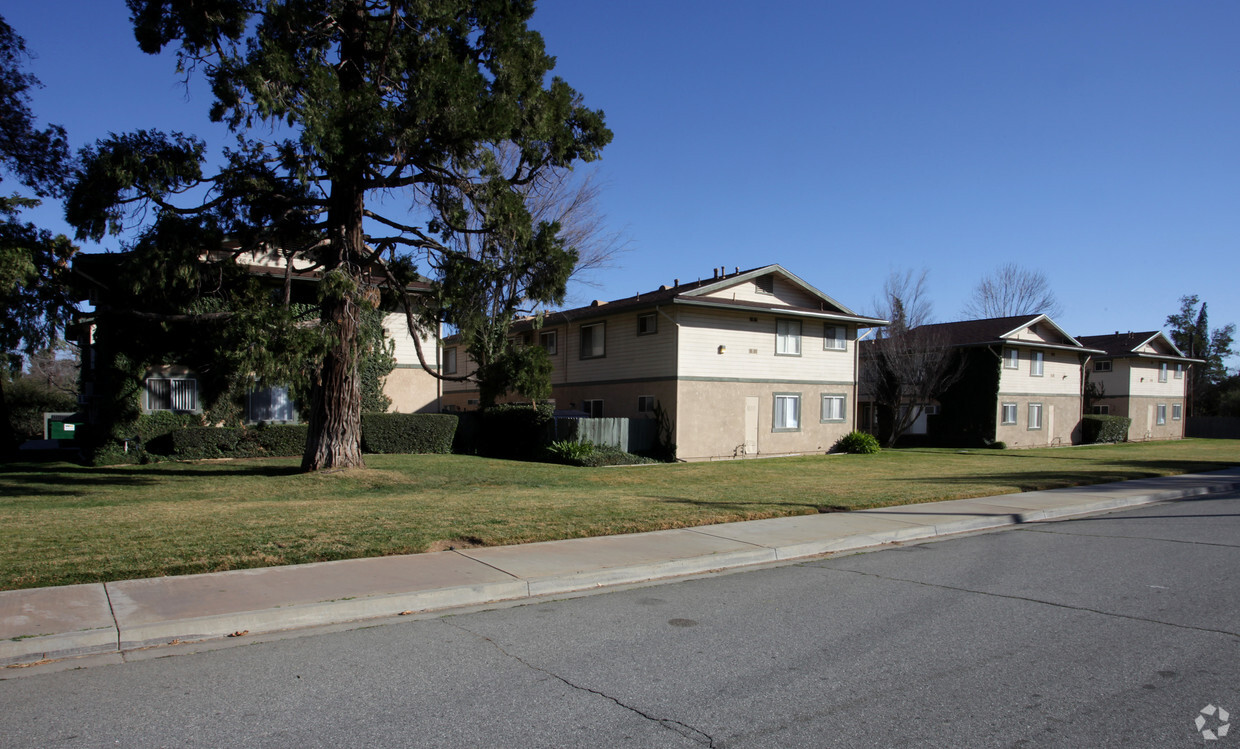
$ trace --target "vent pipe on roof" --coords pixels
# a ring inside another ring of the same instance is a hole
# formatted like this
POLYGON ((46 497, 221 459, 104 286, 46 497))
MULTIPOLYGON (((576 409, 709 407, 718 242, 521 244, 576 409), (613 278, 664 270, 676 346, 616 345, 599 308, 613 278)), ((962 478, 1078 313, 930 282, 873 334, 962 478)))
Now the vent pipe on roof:
POLYGON ((739 266, 735 266, 734 269, 734 274, 739 274, 739 266))
POLYGON ((679 278, 675 278, 674 281, 673 286, 677 288, 680 284, 679 278))
POLYGON ((718 268, 713 268, 713 278, 717 280, 719 276, 719 272, 718 268))

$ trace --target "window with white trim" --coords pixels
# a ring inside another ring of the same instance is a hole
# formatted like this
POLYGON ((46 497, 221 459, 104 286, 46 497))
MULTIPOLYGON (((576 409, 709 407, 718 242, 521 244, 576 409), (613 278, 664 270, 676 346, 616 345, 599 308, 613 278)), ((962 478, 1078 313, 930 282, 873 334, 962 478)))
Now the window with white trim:
POLYGON ((1172 404, 1172 420, 1182 420, 1182 411, 1183 405, 1178 403, 1176 404, 1172 404))
POLYGON ((801 356, 801 320, 776 320, 776 355, 801 356))
POLYGON ((1017 404, 1013 402, 1002 403, 1002 412, 1001 423, 1005 425, 1013 425, 1017 423, 1017 404))
POLYGON ((1042 428, 1042 423, 1043 405, 1040 403, 1029 403, 1029 413, 1028 430, 1037 430, 1042 428))
POLYGON ((642 314, 637 316, 637 335, 649 335, 657 333, 657 320, 655 312, 654 313, 642 314))
POLYGON ((1094 372, 1112 372, 1112 360, 1099 360, 1094 362, 1094 372))
POLYGON ((539 346, 544 349, 548 355, 555 355, 557 352, 557 338, 556 331, 553 330, 549 331, 544 331, 539 334, 539 346))
POLYGON ((254 423, 262 422, 291 423, 297 420, 295 408, 287 387, 273 386, 269 387, 251 389, 247 394, 247 421, 254 423))
POLYGON ((843 351, 847 350, 846 328, 836 325, 825 325, 824 329, 823 344, 824 350, 832 350, 843 351))
POLYGON ((1156 409, 1156 425, 1165 425, 1167 418, 1167 408, 1166 404, 1157 404, 1156 409))
POLYGON ((457 373, 457 350, 454 346, 453 348, 446 348, 444 351, 444 373, 451 375, 457 373))
POLYGON ((1184 365, 1179 363, 1176 366, 1175 374, 1174 375, 1175 379, 1183 379, 1184 373, 1184 365))
POLYGON ((655 396, 638 396, 637 412, 642 413, 653 413, 655 402, 655 396))
POLYGON ((1018 349, 1012 348, 1007 348, 1004 352, 1004 367, 1008 369, 1017 369, 1019 366, 1019 353, 1018 349))
POLYGON ((192 378, 147 378, 146 383, 146 411, 162 411, 193 412, 198 410, 197 395, 197 380, 192 378))
POLYGON ((774 401, 773 431, 800 431, 800 409, 801 397, 799 393, 775 393, 774 401))
POLYGON ((1033 376, 1043 376, 1044 372, 1044 353, 1040 351, 1032 351, 1030 359, 1030 374, 1033 376))
POLYGON ((605 321, 581 326, 580 331, 580 359, 600 358, 605 356, 605 321))
POLYGON ((1166 383, 1168 380, 1168 364, 1165 362, 1161 362, 1160 365, 1158 377, 1158 382, 1162 383, 1166 383))
POLYGON ((846 402, 845 395, 839 394, 823 394, 821 397, 821 422, 841 422, 845 420, 845 404, 846 402))

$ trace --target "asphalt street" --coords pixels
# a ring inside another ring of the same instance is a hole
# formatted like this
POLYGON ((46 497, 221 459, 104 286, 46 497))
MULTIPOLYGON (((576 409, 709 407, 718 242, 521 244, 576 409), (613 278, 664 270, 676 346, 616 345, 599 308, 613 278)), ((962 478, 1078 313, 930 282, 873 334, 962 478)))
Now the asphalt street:
POLYGON ((7 747, 473 747, 738 747, 989 746, 1115 747, 1240 746, 1240 731, 1209 740, 1240 720, 1240 494, 1225 494, 1074 520, 1026 524, 1012 529, 695 579, 434 617, 395 619, 364 628, 0 681, 0 746, 7 747))

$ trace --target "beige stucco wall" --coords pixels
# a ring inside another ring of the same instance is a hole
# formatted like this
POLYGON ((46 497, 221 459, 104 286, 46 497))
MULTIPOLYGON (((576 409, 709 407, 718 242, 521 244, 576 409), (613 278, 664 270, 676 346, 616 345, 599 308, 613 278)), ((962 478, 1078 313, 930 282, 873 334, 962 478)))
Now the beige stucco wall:
POLYGON ((1161 440, 1181 439, 1184 435, 1184 421, 1182 417, 1184 402, 1184 397, 1156 397, 1134 396, 1123 400, 1122 413, 1117 413, 1117 408, 1113 406, 1111 411, 1112 415, 1126 415, 1132 420, 1128 434, 1129 441, 1161 440), (1166 423, 1162 425, 1157 424, 1157 408, 1160 404, 1166 406, 1166 423), (1175 420, 1173 407, 1178 404, 1181 408, 1181 418, 1175 420))
POLYGON ((1000 395, 996 404, 996 440, 1004 442, 1009 448, 1067 445, 1079 443, 1081 436, 1080 428, 1081 418, 1081 396, 1023 395, 1000 395), (1029 429, 1029 407, 1030 403, 1041 403, 1043 407, 1042 427, 1038 429, 1029 429), (1015 424, 1002 424, 1002 407, 1003 403, 1016 403, 1017 418, 1015 424))
POLYGON ((682 380, 678 382, 676 435, 677 457, 686 460, 745 457, 745 405, 747 397, 758 397, 756 455, 825 452, 840 438, 852 430, 855 405, 855 385, 752 382, 730 382, 682 380), (801 422, 799 431, 781 432, 773 431, 775 393, 799 393, 801 397, 801 422), (822 394, 841 394, 845 396, 846 407, 843 422, 820 422, 822 394))
POLYGON ((440 409, 437 380, 420 367, 399 364, 385 379, 383 385, 383 393, 392 400, 389 411, 403 413, 437 413, 440 409))

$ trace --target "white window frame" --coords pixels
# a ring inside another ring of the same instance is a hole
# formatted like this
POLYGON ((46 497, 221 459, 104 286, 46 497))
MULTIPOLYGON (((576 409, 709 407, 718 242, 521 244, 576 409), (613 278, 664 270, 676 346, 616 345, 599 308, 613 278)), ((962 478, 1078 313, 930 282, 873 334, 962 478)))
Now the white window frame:
POLYGON ((1112 372, 1112 360, 1099 360, 1094 362, 1094 372, 1112 372))
POLYGON ((1014 402, 1003 402, 1001 405, 1001 425, 1013 425, 1017 424, 1018 414, 1018 404, 1014 402), (1009 418, 1010 411, 1010 420, 1009 418))
POLYGON ((639 413, 653 413, 656 400, 653 395, 644 395, 638 396, 637 411, 639 413))
POLYGON ((1167 404, 1156 404, 1156 425, 1165 425, 1167 421, 1167 404))
POLYGON ((1173 421, 1178 421, 1182 419, 1183 404, 1176 403, 1172 405, 1171 417, 1173 421))
POLYGON ((637 315, 637 336, 652 335, 657 333, 657 317, 656 313, 646 313, 637 315), (648 322, 643 330, 643 325, 647 320, 648 322))
POLYGON ((838 393, 822 393, 821 398, 820 423, 839 423, 846 421, 846 411, 847 395, 838 393))
POLYGON ((1044 352, 1040 351, 1032 351, 1030 358, 1030 376, 1040 377, 1044 376, 1044 352))
POLYGON ((801 428, 801 393, 787 393, 773 393, 773 411, 772 432, 799 432, 801 428))
POLYGON ((1174 375, 1174 379, 1183 379, 1184 375, 1184 365, 1181 363, 1177 363, 1176 368, 1174 375))
POLYGON ((555 329, 548 331, 543 331, 539 333, 539 345, 550 355, 554 356, 557 352, 557 337, 555 329))
POLYGON ((1168 382, 1168 370, 1169 368, 1167 362, 1161 362, 1159 367, 1158 382, 1160 383, 1164 383, 1168 382))
POLYGON ((606 357, 606 320, 594 323, 580 325, 580 345, 579 358, 583 360, 602 358, 606 357), (586 333, 589 329, 591 342, 590 354, 586 350, 586 333), (596 345, 595 340, 596 336, 601 345, 596 345))
POLYGON ((829 324, 825 324, 823 334, 823 350, 843 351, 847 351, 847 331, 844 326, 829 324))
POLYGON ((198 398, 198 383, 195 377, 171 377, 149 377, 145 379, 143 398, 144 411, 150 413, 164 411, 183 413, 200 413, 198 398), (157 395, 154 391, 166 389, 167 393, 161 392, 157 395), (161 400, 158 404, 153 403, 156 396, 161 400), (162 383, 153 387, 152 383, 162 383))
POLYGON ((776 319, 776 328, 775 355, 780 356, 801 356, 801 335, 802 329, 801 320, 791 319, 776 319), (791 332, 792 326, 795 326, 795 333, 791 332))
POLYGON ((1009 347, 1004 350, 1004 369, 1018 369, 1020 357, 1019 354, 1019 350, 1013 347, 1009 347))
POLYGON ((1043 403, 1030 403, 1028 406, 1028 421, 1027 430, 1041 430, 1043 427, 1043 403))

